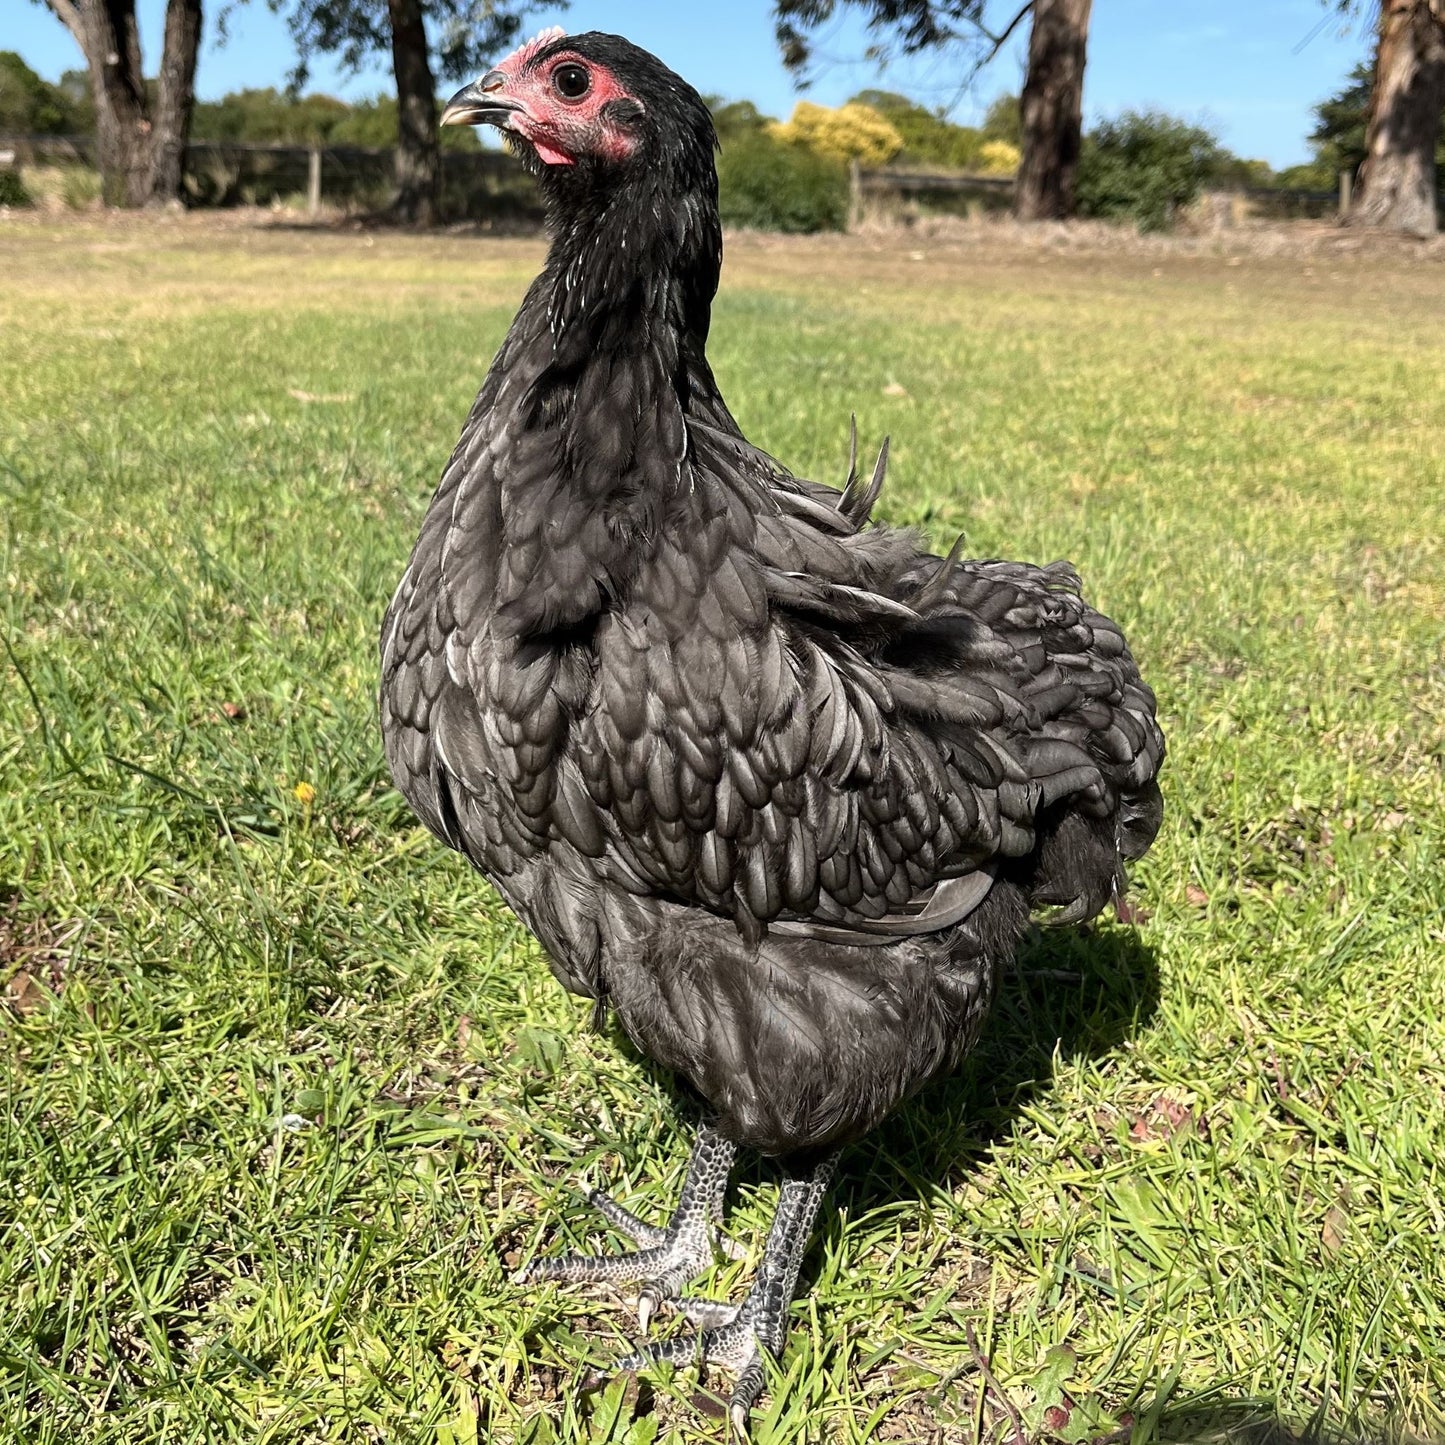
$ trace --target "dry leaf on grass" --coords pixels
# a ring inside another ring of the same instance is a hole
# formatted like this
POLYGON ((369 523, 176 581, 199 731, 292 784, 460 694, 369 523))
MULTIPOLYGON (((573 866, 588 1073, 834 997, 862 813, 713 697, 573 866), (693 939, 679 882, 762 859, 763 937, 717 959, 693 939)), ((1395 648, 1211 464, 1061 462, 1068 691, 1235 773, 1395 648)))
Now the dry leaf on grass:
POLYGON ((18 969, 5 984, 5 1001, 17 1015, 27 1016, 44 1008, 51 998, 50 992, 25 969, 18 969))
POLYGON ((1196 1117, 1188 1106, 1165 1095, 1159 1095, 1135 1117, 1130 1129, 1130 1138, 1137 1142, 1171 1138, 1182 1131, 1191 1130, 1207 1137, 1207 1128, 1202 1117, 1196 1117))

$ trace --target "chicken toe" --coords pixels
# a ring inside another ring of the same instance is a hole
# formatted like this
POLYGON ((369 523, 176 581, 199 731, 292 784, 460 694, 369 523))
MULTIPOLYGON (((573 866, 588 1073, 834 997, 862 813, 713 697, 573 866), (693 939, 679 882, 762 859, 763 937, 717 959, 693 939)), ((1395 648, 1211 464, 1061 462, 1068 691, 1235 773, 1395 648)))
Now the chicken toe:
POLYGON ((716 1232, 735 1149, 732 1143, 706 1124, 699 1131, 675 1212, 666 1227, 648 1224, 600 1190, 588 1190, 587 1200, 615 1229, 634 1240, 637 1250, 610 1255, 573 1254, 533 1260, 518 1273, 517 1283, 552 1281, 605 1284, 616 1287, 640 1285, 637 1307, 643 1332, 661 1304, 679 1295, 684 1286, 714 1262, 716 1248, 732 1255, 737 1247, 719 1238, 716 1232))
POLYGON ((662 1362, 680 1366, 695 1361, 725 1368, 736 1376, 728 1407, 730 1427, 736 1439, 746 1439, 749 1412, 765 1386, 765 1357, 778 1358, 785 1341, 787 1318, 817 1211, 835 1169, 837 1156, 832 1154, 806 1171, 786 1178, 765 1251, 750 1291, 739 1306, 681 1295, 667 1300, 669 1306, 698 1326, 698 1331, 653 1344, 643 1344, 616 1362, 610 1370, 595 1372, 584 1384, 584 1389, 595 1389, 616 1373, 637 1371, 662 1362))

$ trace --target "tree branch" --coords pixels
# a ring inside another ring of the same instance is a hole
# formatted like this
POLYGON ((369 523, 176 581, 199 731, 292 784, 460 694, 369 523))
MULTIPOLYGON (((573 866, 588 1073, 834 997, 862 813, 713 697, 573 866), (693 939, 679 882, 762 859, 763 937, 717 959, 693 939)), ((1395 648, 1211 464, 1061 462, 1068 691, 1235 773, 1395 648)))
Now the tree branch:
POLYGON ((995 36, 981 26, 979 28, 985 39, 991 41, 991 47, 985 56, 977 63, 975 70, 980 70, 989 64, 997 55, 1024 19, 1030 14, 1034 7, 1035 0, 1026 0, 1026 2, 1000 34, 995 36))
POLYGON ((998 54, 1022 22, 1034 9, 1036 0, 1027 0, 1003 30, 996 35, 989 31, 978 21, 973 22, 983 38, 990 42, 990 48, 970 65, 963 81, 954 97, 944 109, 945 114, 951 112, 971 88, 981 72, 998 54))
POLYGON ((44 0, 45 4, 70 33, 80 47, 83 54, 87 54, 84 22, 78 8, 71 0, 44 0))

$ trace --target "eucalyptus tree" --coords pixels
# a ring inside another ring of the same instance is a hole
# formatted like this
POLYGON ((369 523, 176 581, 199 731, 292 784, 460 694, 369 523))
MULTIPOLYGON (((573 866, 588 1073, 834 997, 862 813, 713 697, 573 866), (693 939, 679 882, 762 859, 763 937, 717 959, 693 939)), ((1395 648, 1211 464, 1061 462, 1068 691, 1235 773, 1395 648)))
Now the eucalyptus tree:
POLYGON ((894 53, 910 55, 932 50, 951 50, 959 55, 965 80, 991 61, 1026 20, 1030 22, 1027 71, 1020 103, 1020 165, 1014 200, 1015 215, 1026 220, 1063 218, 1073 214, 1082 135, 1082 94, 1092 0, 1027 0, 998 25, 988 0, 775 0, 776 31, 786 65, 803 74, 813 59, 812 36, 845 7, 862 12, 874 40, 873 53, 883 59, 894 53))
MULTIPOLYGON (((1425 235, 1438 230, 1438 178, 1436 154, 1445 104, 1445 0, 1379 0, 1374 74, 1366 120, 1363 158, 1349 223, 1425 235)), ((1356 3, 1345 3, 1341 9, 1356 9, 1356 3)))
MULTIPOLYGON (((475 75, 515 42, 528 15, 544 7, 541 0, 372 0, 268 0, 274 10, 285 13, 300 59, 293 79, 303 82, 311 57, 320 52, 336 55, 347 68, 359 71, 373 55, 389 54, 396 84, 398 129, 393 214, 400 220, 433 225, 439 218, 440 157, 437 134, 436 79, 458 80, 475 75)), ((546 8, 562 8, 554 0, 546 8)))
POLYGON ((93 92, 98 166, 106 202, 131 208, 173 202, 180 199, 185 150, 194 103, 195 76, 202 26, 202 0, 167 0, 159 70, 153 86, 145 80, 135 0, 42 0, 73 36, 85 59, 93 92))

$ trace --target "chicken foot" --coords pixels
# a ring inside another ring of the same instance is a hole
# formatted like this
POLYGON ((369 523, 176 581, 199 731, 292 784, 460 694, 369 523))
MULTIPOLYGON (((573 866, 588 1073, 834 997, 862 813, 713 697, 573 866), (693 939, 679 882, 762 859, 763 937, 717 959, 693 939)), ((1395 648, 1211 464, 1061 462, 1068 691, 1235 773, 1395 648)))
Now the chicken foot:
POLYGON ((764 1353, 776 1359, 782 1352, 789 1310, 819 1207, 836 1168, 838 1155, 834 1152, 804 1172, 786 1176, 762 1260, 747 1297, 738 1305, 680 1295, 665 1302, 697 1326, 699 1332, 656 1344, 644 1344, 615 1363, 611 1370, 590 1376, 584 1388, 597 1388, 610 1374, 639 1370, 656 1363, 686 1364, 694 1360, 724 1367, 735 1373, 736 1381, 729 1402, 729 1422, 736 1439, 746 1439, 749 1412, 765 1385, 764 1353))
POLYGON ((636 1310, 643 1333, 660 1305, 677 1297, 684 1286, 713 1263, 715 1247, 733 1259, 742 1256, 742 1248, 716 1234, 736 1146, 708 1124, 700 1126, 676 1209, 665 1228, 648 1224, 600 1190, 588 1190, 587 1201, 615 1228, 638 1244, 638 1250, 614 1255, 568 1255, 534 1260, 518 1274, 517 1282, 557 1281, 641 1286, 636 1310))

